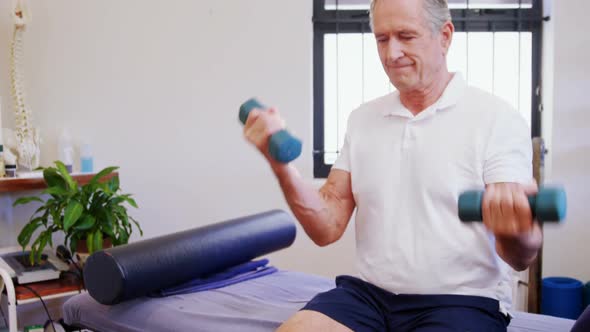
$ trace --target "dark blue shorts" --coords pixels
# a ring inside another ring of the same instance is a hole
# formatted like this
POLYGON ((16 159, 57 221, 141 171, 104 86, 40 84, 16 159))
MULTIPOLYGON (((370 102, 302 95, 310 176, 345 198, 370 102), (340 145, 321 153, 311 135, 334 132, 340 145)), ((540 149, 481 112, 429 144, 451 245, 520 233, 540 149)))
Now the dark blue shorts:
POLYGON ((490 298, 474 296, 450 295, 410 295, 404 294, 396 295, 378 287, 354 277, 346 276, 338 276, 336 280, 336 288, 316 296, 301 310, 312 310, 323 314, 357 332, 370 331, 389 331, 452 332, 461 331, 484 332, 507 331, 507 326, 511 319, 499 311, 499 301, 490 298))

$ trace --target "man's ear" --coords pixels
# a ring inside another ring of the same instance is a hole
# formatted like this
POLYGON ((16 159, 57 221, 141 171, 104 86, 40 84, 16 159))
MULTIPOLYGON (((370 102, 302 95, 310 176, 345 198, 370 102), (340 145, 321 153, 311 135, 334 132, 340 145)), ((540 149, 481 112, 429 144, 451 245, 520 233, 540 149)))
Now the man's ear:
POLYGON ((444 55, 447 55, 451 44, 453 35, 455 30, 453 23, 451 21, 447 21, 443 26, 441 29, 441 46, 443 49, 444 55))

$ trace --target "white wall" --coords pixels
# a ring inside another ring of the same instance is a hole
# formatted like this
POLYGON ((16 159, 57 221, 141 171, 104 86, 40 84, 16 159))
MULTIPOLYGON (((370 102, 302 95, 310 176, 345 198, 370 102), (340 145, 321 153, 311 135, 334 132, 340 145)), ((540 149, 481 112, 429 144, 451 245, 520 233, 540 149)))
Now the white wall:
POLYGON ((553 87, 553 97, 549 100, 552 111, 543 117, 546 132, 552 129, 552 139, 548 156, 550 164, 547 182, 562 184, 566 189, 568 197, 568 217, 565 224, 558 226, 546 225, 545 230, 545 238, 543 276, 563 275, 578 278, 584 281, 590 280, 590 215, 587 201, 590 197, 590 110, 590 99, 587 92, 590 87, 590 36, 587 32, 590 28, 586 13, 590 12, 590 3, 586 0, 576 0, 558 1, 554 0, 552 7, 552 22, 548 25, 550 36, 554 44, 553 52, 546 55, 549 63, 546 69, 553 81, 545 81, 545 89, 553 87))
MULTIPOLYGON (((123 190, 135 194, 141 209, 133 213, 142 224, 147 238, 275 208, 288 209, 275 179, 262 157, 244 141, 237 115, 239 105, 252 95, 271 105, 276 105, 286 118, 289 128, 304 140, 304 152, 296 164, 306 177, 312 178, 312 1, 273 0, 231 1, 200 0, 148 1, 139 0, 117 1, 30 0, 33 19, 25 35, 25 65, 28 99, 33 111, 35 123, 43 130, 42 164, 47 165, 57 157, 56 142, 62 128, 66 127, 78 141, 89 140, 94 148, 96 166, 120 165, 123 190)), ((291 248, 272 256, 273 263, 282 268, 306 271, 330 276, 353 272, 354 241, 350 231, 342 243, 329 248, 316 248, 299 228, 297 243, 291 248)), ((5 126, 13 126, 8 77, 8 47, 13 25, 8 15, 11 1, 0 1, 0 93, 4 98, 2 119, 5 126)), ((14 244, 16 235, 30 209, 12 211, 9 206, 13 197, 5 195, 0 199, 4 221, 0 223, 2 245, 14 244)))

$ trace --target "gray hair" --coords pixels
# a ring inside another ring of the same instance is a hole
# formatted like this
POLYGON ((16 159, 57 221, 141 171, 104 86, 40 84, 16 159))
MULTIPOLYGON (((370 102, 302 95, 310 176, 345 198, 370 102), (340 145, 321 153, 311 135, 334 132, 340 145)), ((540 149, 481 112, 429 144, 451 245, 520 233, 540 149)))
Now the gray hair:
MULTIPOLYGON (((438 32, 447 21, 451 21, 451 15, 448 6, 447 0, 422 0, 425 12, 426 13, 425 18, 430 22, 431 26, 431 31, 434 33, 438 32)), ((378 0, 372 0, 370 7, 370 18, 371 28, 373 28, 373 14, 375 6, 378 0)))

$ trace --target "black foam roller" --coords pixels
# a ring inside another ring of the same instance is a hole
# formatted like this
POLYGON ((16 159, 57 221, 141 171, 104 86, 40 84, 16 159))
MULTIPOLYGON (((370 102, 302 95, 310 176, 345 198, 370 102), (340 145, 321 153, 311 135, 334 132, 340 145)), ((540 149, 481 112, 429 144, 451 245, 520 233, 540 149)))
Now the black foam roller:
POLYGON ((250 260, 257 257, 288 247, 294 242, 296 231, 295 224, 292 217, 284 211, 274 210, 268 212, 257 214, 137 242, 96 252, 87 259, 84 268, 84 281, 89 294, 98 302, 109 305, 146 295, 152 292, 192 280, 250 260))

